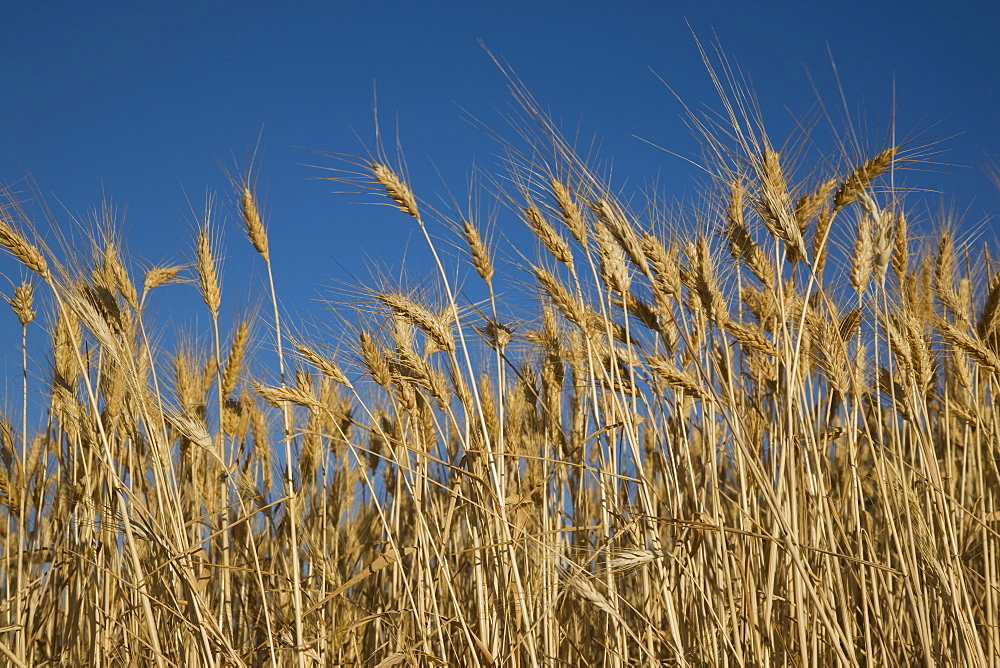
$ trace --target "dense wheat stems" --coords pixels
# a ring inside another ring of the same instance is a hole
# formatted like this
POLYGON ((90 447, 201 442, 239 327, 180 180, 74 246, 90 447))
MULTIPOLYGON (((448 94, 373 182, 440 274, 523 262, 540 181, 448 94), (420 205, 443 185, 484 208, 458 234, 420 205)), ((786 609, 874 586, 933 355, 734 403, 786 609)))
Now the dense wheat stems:
MULTIPOLYGON (((390 199, 399 205, 400 209, 415 219, 418 224, 433 257, 448 301, 450 322, 459 324, 456 330, 459 339, 464 365, 470 380, 476 378, 461 321, 457 303, 445 269, 425 224, 418 211, 416 199, 408 184, 399 177, 392 169, 381 163, 372 163, 371 168, 375 179, 385 190, 390 199)), ((491 474, 495 488, 495 499, 499 501, 499 522, 504 542, 509 545, 508 556, 519 600, 524 600, 525 594, 521 571, 513 551, 513 539, 504 501, 507 497, 503 482, 504 476, 501 471, 505 465, 502 452, 491 468, 491 474)), ((528 633, 531 624, 525 606, 519 606, 522 612, 520 621, 527 636, 526 644, 532 666, 538 666, 533 634, 528 633)), ((483 415, 482 403, 476 385, 471 384, 476 414, 483 415)), ((446 344, 445 349, 452 353, 454 366, 459 366, 454 344, 446 344)), ((480 425, 483 430, 486 447, 490 449, 491 445, 485 430, 485 421, 481 416, 480 425)))
POLYGON ((437 211, 382 154, 340 181, 379 192, 388 230, 416 224, 428 250, 429 274, 354 286, 335 296, 325 330, 282 313, 271 261, 278 251, 250 178, 238 182, 233 203, 248 241, 231 254, 263 258, 268 278, 235 288, 219 260, 223 230, 206 211, 187 264, 147 264, 139 291, 113 218, 101 219, 87 250, 52 252, 17 205, 0 201, 3 261, 39 280, 14 287, 9 302, 21 326, 19 428, 0 419, 0 496, 4 513, 1 652, 12 665, 400 665, 539 666, 999 665, 1000 512, 995 447, 1000 416, 1000 272, 989 251, 907 199, 903 171, 921 152, 901 145, 843 161, 850 149, 809 136, 772 143, 738 94, 719 117, 691 119, 711 156, 697 206, 664 207, 660 194, 647 203, 586 165, 522 89, 514 98, 525 107, 524 150, 512 143, 468 211, 437 211), (268 293, 265 314, 233 308, 232 290, 268 293), (40 348, 38 321, 51 323, 44 352, 40 348))
MULTIPOLYGON (((77 330, 69 328, 69 345, 73 353, 72 363, 76 365, 75 371, 84 379, 82 383, 86 404, 94 417, 93 427, 102 457, 100 461, 100 470, 95 472, 95 478, 110 490, 109 504, 114 504, 121 517, 121 526, 125 534, 130 571, 136 579, 134 587, 143 612, 143 619, 154 661, 160 667, 165 666, 166 657, 161 648, 145 569, 139 551, 135 527, 129 509, 127 494, 128 488, 113 465, 116 459, 112 453, 117 449, 105 417, 100 410, 99 389, 90 379, 88 364, 81 352, 81 341, 77 340, 77 330)), ((109 342, 110 323, 96 321, 93 306, 83 300, 72 284, 66 285, 59 283, 49 270, 47 262, 43 259, 35 261, 33 267, 50 287, 56 308, 83 322, 90 320, 95 338, 109 342)))

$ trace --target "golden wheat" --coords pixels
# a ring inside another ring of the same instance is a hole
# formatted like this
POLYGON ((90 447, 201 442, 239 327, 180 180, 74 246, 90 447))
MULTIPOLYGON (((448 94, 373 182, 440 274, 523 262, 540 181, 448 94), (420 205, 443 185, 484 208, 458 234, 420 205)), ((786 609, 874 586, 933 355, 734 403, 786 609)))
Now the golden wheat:
POLYGON ((107 229, 80 258, 59 258, 2 218, 0 244, 44 282, 18 284, 8 299, 22 331, 21 432, 0 418, 0 498, 3 502, 0 647, 12 665, 511 665, 988 665, 1000 644, 1000 553, 995 394, 1000 375, 1000 273, 947 230, 921 250, 904 193, 880 182, 900 158, 895 147, 867 159, 844 179, 821 174, 832 159, 808 164, 733 133, 732 164, 706 165, 718 176, 693 227, 611 196, 617 189, 586 170, 561 137, 494 180, 496 205, 530 200, 494 225, 524 222, 550 261, 521 268, 465 217, 421 208, 405 179, 382 162, 368 162, 365 181, 420 224, 440 272, 417 293, 395 285, 363 290, 332 340, 294 344, 296 365, 285 366, 283 330, 305 331, 280 310, 264 223, 248 181, 232 192, 250 254, 265 261, 274 317, 224 312, 218 229, 203 221, 192 256, 197 290, 174 298, 204 301, 212 318, 169 351, 158 346, 154 288, 183 279, 184 265, 152 265, 137 296, 127 268, 138 266, 107 229), (453 226, 470 278, 459 289, 427 228, 453 226), (51 322, 45 359, 26 354, 42 334, 38 321, 51 322), (28 393, 32 377, 46 381, 45 392, 28 393), (442 295, 444 308, 421 295, 442 295))

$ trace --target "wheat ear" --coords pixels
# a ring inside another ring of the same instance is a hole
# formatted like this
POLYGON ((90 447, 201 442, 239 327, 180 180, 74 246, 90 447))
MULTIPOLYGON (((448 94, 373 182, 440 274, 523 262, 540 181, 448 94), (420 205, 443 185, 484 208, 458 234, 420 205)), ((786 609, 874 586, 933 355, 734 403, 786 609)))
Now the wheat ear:
POLYGON ((37 273, 48 283, 52 281, 52 276, 44 257, 38 248, 29 242, 26 238, 13 228, 8 219, 0 213, 0 244, 5 248, 19 261, 28 268, 37 273))

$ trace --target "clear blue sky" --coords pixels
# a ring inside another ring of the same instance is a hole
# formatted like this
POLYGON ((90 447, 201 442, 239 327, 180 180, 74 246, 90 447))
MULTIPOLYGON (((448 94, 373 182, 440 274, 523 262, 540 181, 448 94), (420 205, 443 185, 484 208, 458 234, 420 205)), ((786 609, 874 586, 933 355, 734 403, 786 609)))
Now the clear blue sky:
MULTIPOLYGON (((851 111, 865 120, 872 148, 884 148, 895 81, 899 135, 939 142, 946 173, 911 177, 943 193, 923 196, 926 207, 955 209, 972 226, 995 214, 1000 198, 982 168, 988 156, 1000 157, 1000 2, 495 2, 5 2, 0 10, 0 182, 15 188, 30 172, 62 227, 108 200, 125 210, 123 231, 130 251, 151 261, 190 259, 194 224, 188 199, 201 211, 207 190, 218 191, 224 231, 226 305, 235 310, 247 303, 257 258, 242 237, 219 162, 242 165, 263 129, 261 180, 279 289, 287 309, 309 319, 323 317, 322 287, 348 278, 344 270, 366 276, 365 256, 386 267, 424 250, 404 216, 387 208, 361 205, 370 198, 344 194, 307 163, 337 166, 308 149, 354 153, 373 138, 372 100, 375 87, 386 136, 398 132, 418 195, 432 200, 447 187, 463 199, 471 163, 493 166, 496 145, 465 121, 460 107, 500 128, 496 109, 508 105, 506 82, 476 40, 507 61, 538 99, 567 126, 601 139, 601 157, 614 161, 616 180, 640 185, 656 177, 668 198, 690 195, 698 177, 684 161, 634 138, 634 134, 684 155, 696 155, 697 145, 682 122, 683 108, 657 78, 661 77, 690 105, 719 106, 691 35, 719 44, 751 81, 776 139, 784 139, 792 117, 807 114, 817 102, 809 74, 825 100, 840 106, 828 49, 836 63, 851 111)), ((19 326, 12 314, 0 320, 1 357, 9 378, 18 353, 8 345, 19 326)), ((8 258, 0 258, 0 271, 17 281, 20 269, 8 258)), ((500 223, 506 234, 520 224, 511 216, 500 223)), ((194 309, 196 298, 178 300, 194 309)))

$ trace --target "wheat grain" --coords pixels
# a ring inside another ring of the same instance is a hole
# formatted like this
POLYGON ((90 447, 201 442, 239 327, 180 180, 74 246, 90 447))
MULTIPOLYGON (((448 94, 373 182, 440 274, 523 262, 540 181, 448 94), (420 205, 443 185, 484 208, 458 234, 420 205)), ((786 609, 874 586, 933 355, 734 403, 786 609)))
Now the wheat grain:
POLYGON ((370 168, 376 180, 385 190, 389 198, 396 203, 399 209, 420 222, 420 216, 415 196, 409 186, 390 168, 384 164, 372 162, 370 168))
POLYGON ((215 259, 212 250, 207 225, 199 231, 196 250, 199 285, 203 299, 213 318, 217 318, 221 304, 221 292, 215 259))
POLYGON ((359 337, 362 359, 369 374, 378 384, 384 388, 388 388, 391 382, 391 372, 385 356, 375 343, 370 334, 367 332, 361 331, 359 337))
POLYGON ((26 267, 37 273, 47 282, 51 282, 52 276, 44 257, 37 247, 30 243, 26 238, 13 228, 10 220, 0 210, 0 244, 26 267))
POLYGON ((555 277, 552 273, 541 267, 534 267, 533 272, 544 292, 566 319, 582 329, 587 330, 589 326, 589 320, 585 306, 578 301, 555 277))
POLYGON ((426 333, 439 349, 450 352, 455 350, 455 345, 450 326, 444 317, 435 315, 425 307, 400 293, 384 293, 377 296, 378 300, 393 312, 403 317, 426 333))
POLYGON ((632 571, 663 556, 662 554, 651 550, 636 549, 632 550, 622 550, 615 552, 609 562, 609 569, 616 571, 632 571))
POLYGON ((545 219, 537 207, 530 205, 524 209, 524 215, 529 227, 555 259, 569 267, 573 266, 573 259, 572 252, 568 244, 545 219))
POLYGON ((887 171, 893 166, 899 147, 890 147, 871 158, 854 170, 841 184, 834 195, 834 211, 837 211, 855 202, 877 177, 887 171))
POLYGON ((768 287, 773 286, 775 278, 773 267, 763 252, 751 236, 747 227, 745 217, 745 201, 746 191, 741 178, 731 184, 729 202, 727 206, 727 224, 724 230, 727 239, 730 245, 730 251, 733 258, 745 262, 747 266, 762 283, 768 287))
POLYGON ((222 381, 222 395, 228 399, 235 391, 242 368, 249 336, 250 322, 242 321, 234 334, 228 357, 223 368, 222 381))
POLYGON ((687 257, 689 266, 688 279, 688 287, 699 299, 702 306, 710 317, 720 322, 728 319, 722 293, 717 281, 715 263, 712 258, 707 238, 703 235, 699 235, 696 241, 688 244, 687 257))
POLYGON ((661 356, 649 356, 644 360, 646 365, 667 384, 679 388, 685 392, 698 397, 706 397, 706 392, 699 384, 696 379, 686 372, 678 369, 673 361, 661 356))
POLYGON ((760 192, 755 204, 758 212, 769 232, 784 243, 788 260, 793 264, 806 258, 806 250, 801 230, 789 211, 791 202, 787 183, 781 163, 779 153, 770 149, 765 149, 757 167, 760 192))
POLYGON ((274 406, 280 408, 287 402, 293 403, 311 409, 321 409, 322 406, 311 390, 299 387, 273 387, 257 383, 255 387, 256 394, 274 406))
POLYGON ((594 239, 600 260, 600 270, 601 276, 609 290, 616 292, 620 295, 627 294, 632 281, 625 259, 625 254, 620 247, 614 240, 610 231, 603 225, 598 225, 594 239))
POLYGON ((22 326, 26 326, 34 320, 36 313, 33 308, 33 302, 34 286, 30 283, 25 282, 15 287, 13 296, 7 299, 22 326))
POLYGON ((873 221, 868 215, 860 217, 851 260, 851 267, 850 278, 852 289, 861 294, 866 288, 872 271, 874 258, 873 229, 873 221))
POLYGON ((830 179, 820 185, 817 189, 798 198, 794 207, 794 216, 800 232, 804 235, 808 225, 817 215, 821 213, 827 203, 834 188, 837 184, 836 179, 830 179))
POLYGON ((763 332, 758 327, 750 325, 743 325, 731 320, 726 320, 723 325, 726 331, 733 335, 736 339, 747 352, 757 353, 767 355, 777 355, 777 350, 773 343, 767 339, 763 332))
POLYGON ((633 224, 617 204, 603 198, 599 198, 591 204, 591 208, 601 223, 612 235, 635 268, 645 275, 650 277, 650 270, 641 239, 636 233, 633 224))
POLYGON ((894 217, 893 241, 894 245, 892 257, 892 268, 898 282, 902 284, 908 270, 909 252, 908 243, 909 243, 907 218, 903 211, 898 211, 894 217))
POLYGON ((137 292, 122 262, 120 254, 117 248, 110 240, 106 245, 104 257, 104 262, 112 277, 114 286, 133 309, 138 309, 138 297, 137 292))
POLYGON ((463 220, 463 232, 472 257, 473 265, 478 274, 487 284, 491 284, 494 273, 494 267, 488 250, 480 235, 477 227, 467 220, 463 220))
POLYGON ((972 357, 980 366, 995 373, 1000 373, 1000 357, 981 342, 965 333, 948 321, 938 318, 937 327, 947 342, 972 357))
POLYGON ((873 206, 871 214, 874 222, 873 237, 873 261, 875 277, 878 284, 884 286, 889 264, 894 250, 894 227, 887 212, 873 206))
POLYGON ((247 235, 255 249, 267 263, 270 259, 268 237, 259 211, 255 195, 248 186, 244 185, 241 194, 241 212, 245 225, 247 235))
POLYGON ((318 369, 327 377, 333 381, 348 388, 352 388, 351 383, 338 364, 305 345, 299 344, 296 349, 303 358, 318 369))
POLYGON ((160 286, 175 280, 178 274, 184 267, 177 265, 172 266, 154 266, 146 272, 144 279, 144 292, 148 292, 160 286))
POLYGON ((554 177, 551 181, 552 190, 563 217, 564 222, 577 242, 586 248, 587 234, 587 227, 581 210, 567 186, 554 177))

